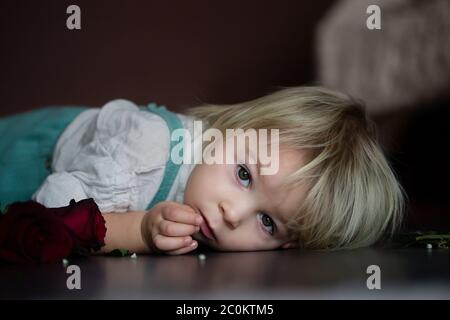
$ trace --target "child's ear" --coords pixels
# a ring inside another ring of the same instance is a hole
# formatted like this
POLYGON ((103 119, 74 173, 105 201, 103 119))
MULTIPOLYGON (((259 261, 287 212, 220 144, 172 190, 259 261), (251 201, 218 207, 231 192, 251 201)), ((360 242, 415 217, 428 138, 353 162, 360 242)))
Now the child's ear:
POLYGON ((297 247, 297 243, 294 241, 290 241, 288 242, 287 242, 282 245, 281 246, 282 249, 295 248, 297 247))

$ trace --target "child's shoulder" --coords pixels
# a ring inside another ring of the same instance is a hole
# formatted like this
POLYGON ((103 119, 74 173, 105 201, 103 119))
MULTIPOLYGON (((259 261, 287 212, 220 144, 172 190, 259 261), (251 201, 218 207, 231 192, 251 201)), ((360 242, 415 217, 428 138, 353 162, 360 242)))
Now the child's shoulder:
POLYGON ((61 137, 55 150, 56 159, 55 164, 59 171, 69 166, 80 152, 95 159, 100 157, 113 159, 112 163, 116 164, 125 170, 146 171, 151 167, 164 165, 170 145, 170 134, 164 120, 132 102, 124 99, 115 99, 98 108, 92 108, 82 116, 74 121, 61 137))
POLYGON ((157 133, 162 136, 165 132, 168 133, 165 122, 161 117, 148 111, 145 107, 140 106, 129 100, 123 99, 116 99, 110 101, 100 108, 96 123, 97 129, 101 133, 108 135, 114 135, 120 132, 131 131, 136 131, 152 133, 157 133))

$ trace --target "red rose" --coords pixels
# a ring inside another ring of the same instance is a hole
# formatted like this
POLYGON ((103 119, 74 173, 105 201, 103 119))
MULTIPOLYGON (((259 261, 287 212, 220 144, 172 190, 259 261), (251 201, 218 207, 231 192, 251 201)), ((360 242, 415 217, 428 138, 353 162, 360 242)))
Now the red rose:
POLYGON ((60 208, 48 208, 34 201, 18 202, 9 205, 6 214, 0 216, 0 259, 12 262, 57 262, 73 253, 88 254, 93 250, 97 250, 104 245, 104 238, 106 234, 105 221, 93 199, 85 199, 76 203, 73 199, 68 206, 60 208))
POLYGON ((70 254, 73 248, 73 241, 70 232, 63 223, 52 214, 46 212, 44 207, 37 203, 32 201, 23 203, 18 202, 10 205, 6 214, 0 216, 0 258, 7 261, 14 262, 32 262, 47 263, 59 261, 70 254))
POLYGON ((58 208, 49 208, 47 210, 62 219, 65 225, 74 233, 76 249, 81 251, 79 253, 85 254, 88 253, 85 249, 92 249, 96 251, 100 249, 105 244, 104 240, 106 233, 105 221, 93 199, 87 199, 77 202, 71 199, 69 206, 58 208))

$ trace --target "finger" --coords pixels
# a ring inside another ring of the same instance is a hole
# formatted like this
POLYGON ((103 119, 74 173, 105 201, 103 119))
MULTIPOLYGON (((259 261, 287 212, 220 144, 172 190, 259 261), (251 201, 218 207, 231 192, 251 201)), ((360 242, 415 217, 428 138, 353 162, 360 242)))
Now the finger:
POLYGON ((192 238, 190 236, 182 237, 169 237, 159 234, 157 234, 157 235, 153 237, 153 244, 158 250, 165 251, 170 251, 174 250, 179 249, 188 245, 192 242, 192 238))
POLYGON ((198 225, 198 226, 202 223, 203 219, 202 216, 197 213, 191 208, 188 210, 184 208, 178 207, 167 207, 163 210, 162 214, 163 218, 170 221, 188 224, 193 225, 198 225))
POLYGON ((175 222, 167 220, 164 220, 160 222, 158 231, 163 235, 173 237, 189 236, 198 231, 199 231, 199 227, 198 226, 182 223, 175 222))
POLYGON ((192 251, 196 249, 198 245, 197 241, 194 240, 191 244, 192 245, 186 246, 185 247, 175 250, 165 252, 170 255, 179 255, 187 253, 192 251))

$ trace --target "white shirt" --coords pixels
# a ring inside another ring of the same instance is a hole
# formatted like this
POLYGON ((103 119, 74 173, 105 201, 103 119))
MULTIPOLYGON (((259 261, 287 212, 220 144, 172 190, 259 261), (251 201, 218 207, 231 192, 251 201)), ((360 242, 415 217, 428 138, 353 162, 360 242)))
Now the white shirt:
MULTIPOLYGON (((164 170, 170 154, 170 139, 169 130, 164 119, 148 110, 143 110, 130 101, 119 99, 108 103, 101 108, 92 108, 80 113, 61 135, 53 152, 52 165, 52 172, 31 198, 47 207, 61 207, 69 205, 71 198, 77 201, 93 197, 101 212, 124 212, 138 210, 145 210, 158 190, 164 174, 164 170)), ((183 203, 186 183, 195 165, 182 163, 167 200, 183 203)), ((190 131, 190 135, 194 140, 193 117, 176 113, 185 128, 190 131)))

